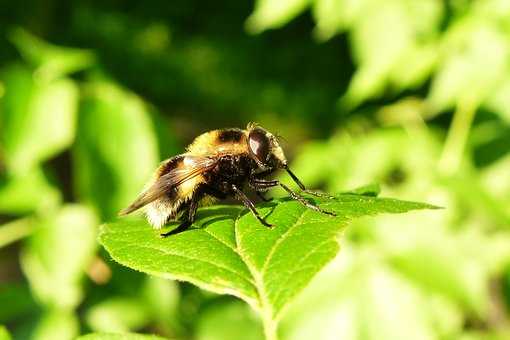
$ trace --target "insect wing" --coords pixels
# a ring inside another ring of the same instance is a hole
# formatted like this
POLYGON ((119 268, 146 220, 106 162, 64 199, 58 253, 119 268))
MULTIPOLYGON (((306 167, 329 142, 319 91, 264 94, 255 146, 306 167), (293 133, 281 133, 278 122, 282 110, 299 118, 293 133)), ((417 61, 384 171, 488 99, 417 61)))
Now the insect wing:
POLYGON ((158 178, 148 189, 141 193, 135 201, 128 207, 120 212, 119 215, 126 215, 144 206, 165 195, 168 191, 197 176, 212 168, 216 165, 216 159, 212 157, 194 156, 186 155, 183 160, 183 167, 174 169, 158 178))

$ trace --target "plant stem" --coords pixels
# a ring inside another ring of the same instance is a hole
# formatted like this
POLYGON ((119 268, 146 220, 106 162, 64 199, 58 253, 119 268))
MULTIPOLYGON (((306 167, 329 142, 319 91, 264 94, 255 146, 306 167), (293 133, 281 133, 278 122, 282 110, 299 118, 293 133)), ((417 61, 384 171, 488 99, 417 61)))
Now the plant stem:
POLYGON ((264 333, 266 340, 278 340, 277 329, 278 324, 277 321, 272 318, 271 314, 267 313, 264 313, 263 320, 264 333))
POLYGON ((438 166, 440 172, 446 175, 450 175, 456 172, 460 166, 466 144, 475 113, 478 107, 478 100, 469 97, 464 100, 459 101, 458 105, 453 118, 438 166))
POLYGON ((0 248, 25 237, 32 233, 33 229, 33 224, 31 218, 22 218, 24 219, 19 219, 0 226, 0 248))

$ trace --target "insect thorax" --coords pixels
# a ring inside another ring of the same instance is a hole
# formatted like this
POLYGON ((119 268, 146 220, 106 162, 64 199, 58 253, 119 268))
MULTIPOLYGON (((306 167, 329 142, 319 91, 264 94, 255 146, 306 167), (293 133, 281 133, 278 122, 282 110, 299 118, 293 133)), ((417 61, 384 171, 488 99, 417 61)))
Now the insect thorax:
POLYGON ((233 184, 240 186, 248 179, 251 173, 252 169, 255 169, 257 165, 248 155, 243 155, 229 155, 221 156, 214 168, 204 175, 205 181, 207 184, 223 192, 227 192, 230 191, 230 185, 233 184))

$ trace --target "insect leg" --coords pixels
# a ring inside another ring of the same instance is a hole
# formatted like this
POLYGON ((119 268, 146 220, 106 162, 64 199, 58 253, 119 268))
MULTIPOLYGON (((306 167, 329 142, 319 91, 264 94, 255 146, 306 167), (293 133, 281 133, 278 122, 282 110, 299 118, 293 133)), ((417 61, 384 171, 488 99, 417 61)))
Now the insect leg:
POLYGON ((293 180, 299 187, 302 191, 311 195, 318 197, 322 197, 332 199, 336 198, 332 196, 325 193, 323 193, 313 190, 307 189, 304 185, 291 170, 287 167, 285 167, 285 169, 293 180))
POLYGON ((302 190, 306 190, 305 186, 304 185, 291 170, 287 167, 285 167, 285 169, 290 176, 293 180, 299 187, 302 190))
POLYGON ((251 179, 251 183, 255 188, 259 187, 260 188, 266 188, 274 186, 279 185, 288 192, 291 197, 299 202, 306 207, 321 213, 333 216, 337 216, 335 213, 324 210, 318 206, 310 202, 304 197, 295 192, 282 183, 277 180, 268 181, 259 179, 251 179))
POLYGON ((249 182, 250 186, 256 190, 259 191, 267 191, 269 188, 274 187, 279 185, 281 183, 277 180, 267 180, 256 178, 251 178, 249 182))
POLYGON ((327 215, 336 216, 336 214, 332 212, 324 210, 318 206, 314 204, 313 204, 307 200, 302 196, 295 192, 282 183, 280 183, 280 185, 283 189, 287 191, 291 197, 292 198, 296 200, 308 208, 327 215))
MULTIPOLYGON (((272 201, 272 198, 266 198, 264 195, 264 194, 271 186, 258 185, 252 180, 251 180, 247 183, 251 186, 250 187, 254 189, 256 194, 261 200, 265 202, 269 202, 272 201)), ((260 178, 257 175, 252 175, 252 179, 260 178)))
POLYGON ((266 222, 260 215, 256 209, 254 204, 253 203, 237 186, 233 184, 232 189, 236 195, 238 199, 242 201, 245 206, 250 210, 259 221, 259 222, 268 227, 272 227, 272 225, 266 222))
POLYGON ((192 225, 195 220, 196 212, 198 207, 199 195, 195 194, 192 198, 189 204, 189 206, 187 212, 185 212, 185 216, 186 216, 182 222, 177 228, 170 231, 169 232, 160 234, 161 237, 166 237, 172 235, 177 234, 186 230, 192 225))
POLYGON ((195 195, 194 197, 190 203, 190 206, 188 212, 188 217, 187 221, 191 224, 195 222, 195 219, 198 206, 198 201, 199 201, 195 195))

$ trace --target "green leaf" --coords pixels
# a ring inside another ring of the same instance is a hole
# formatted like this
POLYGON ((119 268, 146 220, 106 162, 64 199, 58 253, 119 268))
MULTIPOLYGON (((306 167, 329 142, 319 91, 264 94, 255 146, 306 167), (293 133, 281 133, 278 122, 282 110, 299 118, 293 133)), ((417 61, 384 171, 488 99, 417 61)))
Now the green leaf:
POLYGON ((16 46, 25 60, 31 64, 36 70, 37 77, 47 80, 55 79, 61 76, 85 69, 89 67, 93 64, 95 58, 92 52, 87 50, 72 48, 68 48, 51 45, 22 29, 14 29, 10 35, 10 39, 16 46))
POLYGON ((139 218, 121 219, 103 226, 100 235, 100 241, 114 259, 123 265, 152 275, 191 282, 200 287, 217 293, 234 295, 244 300, 260 313, 266 325, 279 319, 285 307, 295 295, 301 291, 321 268, 335 256, 338 251, 337 236, 351 219, 381 213, 401 213, 416 209, 434 208, 426 204, 348 194, 342 194, 331 200, 318 200, 321 206, 339 214, 336 218, 317 213, 304 207, 295 201, 284 199, 259 206, 259 210, 275 227, 270 229, 260 224, 251 214, 237 206, 216 206, 200 210, 194 229, 163 239, 144 221, 139 218))
POLYGON ((507 78, 489 95, 485 104, 487 107, 489 109, 500 115, 503 120, 507 123, 510 123, 510 79, 507 78))
POLYGON ((499 86, 507 73, 507 61, 510 54, 510 45, 506 38, 506 33, 498 29, 497 25, 491 20, 482 20, 468 16, 452 25, 445 37, 443 43, 443 57, 436 74, 432 82, 429 97, 430 104, 435 111, 450 109, 459 103, 468 100, 478 104, 483 103, 499 86))
POLYGON ((34 224, 32 219, 28 218, 23 218, 25 219, 20 219, 9 222, 0 226, 0 248, 1 248, 27 236, 32 232, 34 228, 34 224))
POLYGON ((310 3, 310 0, 258 0, 256 3, 255 9, 246 22, 247 31, 254 33, 258 33, 264 30, 281 27, 305 10, 310 3))
MULTIPOLYGON (((485 316, 489 311, 490 291, 489 286, 490 278, 501 275, 510 258, 510 251, 508 247, 510 243, 508 236, 502 233, 491 235, 485 235, 477 229, 453 232, 446 230, 428 229, 418 228, 413 232, 406 232, 400 237, 405 237, 406 245, 404 249, 387 255, 393 266, 416 285, 428 291, 441 294, 466 311, 474 315, 485 316)), ((424 227, 429 224, 422 224, 419 226, 424 227)))
POLYGON ((38 223, 34 232, 21 254, 21 266, 30 284, 33 293, 44 305, 67 309, 71 309, 77 306, 82 298, 81 279, 95 251, 96 226, 98 222, 95 214, 88 208, 78 205, 65 205, 58 211, 42 218, 38 223))
POLYGON ((40 168, 34 168, 26 173, 10 178, 0 178, 0 212, 5 213, 19 215, 37 211, 45 211, 51 209, 59 204, 61 199, 60 192, 50 184, 40 168))
POLYGON ((49 339, 60 340, 67 340, 74 339, 79 333, 79 322, 75 314, 69 311, 61 310, 52 310, 45 313, 39 321, 34 330, 33 334, 31 334, 31 339, 38 340, 45 340, 49 339))
POLYGON ((395 0, 385 1, 368 1, 362 5, 362 9, 352 7, 353 12, 362 11, 353 24, 351 31, 354 57, 359 66, 341 102, 353 108, 369 98, 380 96, 389 84, 393 85, 398 90, 416 86, 421 84, 431 72, 435 61, 434 33, 439 27, 442 10, 442 5, 436 1, 420 1, 420 5, 413 5, 414 2, 395 0))
POLYGON ((152 335, 147 335, 131 333, 92 333, 82 336, 78 337, 77 340, 166 340, 166 339, 158 336, 152 335))
POLYGON ((228 303, 216 303, 206 307, 204 311, 200 313, 200 317, 197 323, 196 340, 234 340, 238 339, 249 340, 260 340, 264 339, 263 329, 257 316, 247 305, 237 301, 228 301, 228 303), (237 325, 234 327, 231 325, 237 325))
POLYGON ((158 330, 159 329, 166 331, 164 334, 175 334, 181 327, 178 322, 179 313, 180 293, 178 285, 175 281, 171 281, 156 277, 151 276, 147 276, 144 284, 142 293, 143 303, 151 314, 151 317, 157 321, 158 330))
POLYGON ((149 320, 149 313, 142 301, 137 299, 124 297, 112 297, 90 308, 87 312, 86 318, 88 326, 94 331, 107 332, 125 332, 139 329, 145 326, 149 320))
POLYGON ((11 338, 11 337, 8 331, 5 326, 1 325, 0 326, 0 340, 10 340, 11 338))
POLYGON ((333 35, 349 28, 358 17, 366 5, 367 1, 335 0, 316 0, 314 3, 313 12, 317 25, 315 32, 316 35, 319 39, 324 40, 330 39, 333 35))
POLYGON ((95 82, 88 85, 85 89, 85 97, 80 114, 78 132, 74 152, 74 166, 77 170, 75 181, 77 192, 81 199, 91 204, 102 213, 102 217, 109 217, 116 215, 119 210, 129 204, 142 188, 146 181, 151 175, 157 164, 158 158, 158 149, 154 130, 148 112, 148 107, 139 97, 108 82, 95 82))
POLYGON ((445 308, 438 310, 431 304, 432 300, 419 289, 411 284, 385 263, 382 255, 370 247, 348 248, 326 267, 303 293, 292 306, 282 323, 282 338, 287 340, 322 339, 343 339, 347 340, 364 339, 370 340, 383 339, 431 339, 439 337, 432 321, 435 312, 451 322, 452 317, 445 308))
POLYGON ((39 163, 48 159, 67 148, 74 141, 75 122, 78 99, 78 89, 74 82, 68 79, 62 79, 51 81, 41 81, 34 79, 33 73, 27 68, 23 66, 12 66, 3 74, 6 90, 3 98, 2 133, 0 137, 5 153, 5 160, 8 170, 13 173, 22 174, 28 171, 39 163))

